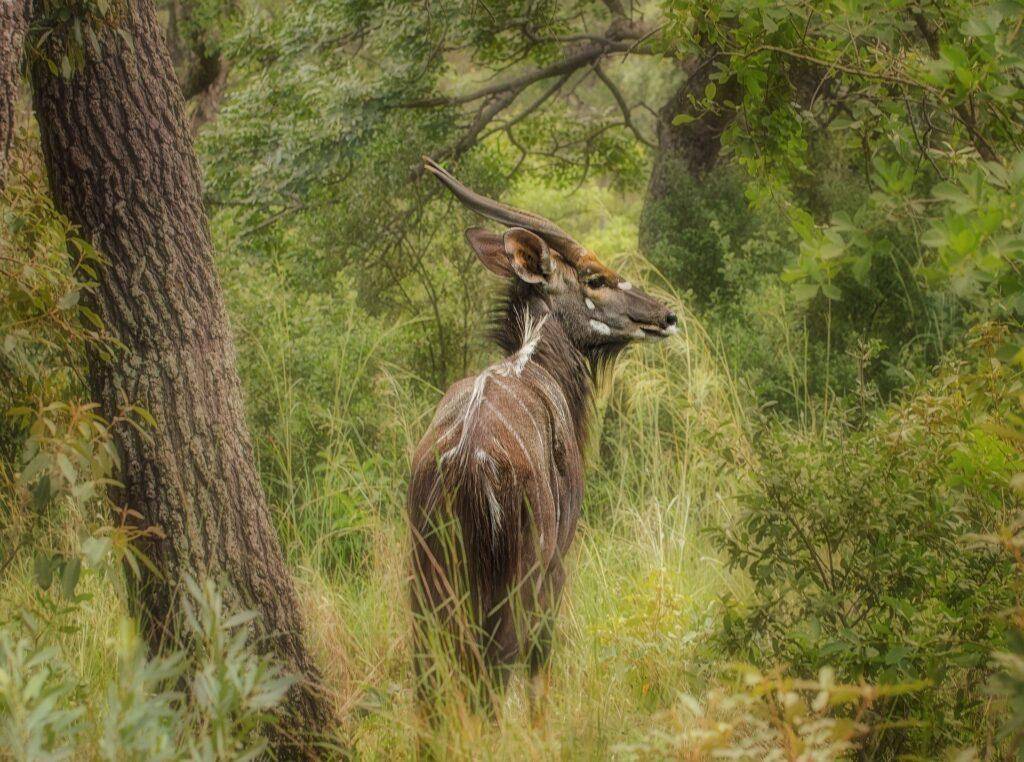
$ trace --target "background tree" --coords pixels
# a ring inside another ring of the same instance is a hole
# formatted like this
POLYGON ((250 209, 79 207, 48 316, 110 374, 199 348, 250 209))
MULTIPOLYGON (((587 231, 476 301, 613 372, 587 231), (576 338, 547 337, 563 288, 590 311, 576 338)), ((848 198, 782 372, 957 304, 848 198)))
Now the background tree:
POLYGON ((231 63, 222 52, 222 38, 227 33, 231 20, 239 11, 238 3, 231 0, 167 0, 163 5, 167 17, 166 36, 170 56, 177 72, 187 106, 191 128, 194 133, 204 124, 216 116, 226 90, 231 63))
MULTIPOLYGON (((645 38, 653 29, 640 12, 616 3, 527 1, 495 5, 468 2, 446 4, 363 2, 328 3, 306 2, 249 13, 225 47, 239 83, 221 117, 202 137, 202 151, 249 156, 247 163, 217 163, 210 176, 208 199, 216 213, 236 221, 237 243, 260 249, 284 227, 303 227, 318 278, 303 282, 311 288, 331 282, 342 267, 358 280, 364 305, 377 315, 410 310, 430 317, 431 336, 414 347, 429 377, 440 385, 463 371, 472 343, 466 320, 466 295, 479 287, 479 273, 464 266, 464 252, 437 245, 462 224, 459 212, 431 186, 417 182, 421 154, 459 163, 461 176, 483 191, 496 193, 529 168, 571 190, 594 173, 614 179, 620 187, 642 183, 644 154, 654 137, 653 110, 641 102, 658 95, 670 64, 652 74, 645 38), (256 123, 255 114, 268 108, 280 118, 256 123), (625 80, 635 94, 630 102, 623 97, 625 80), (372 166, 360 158, 373 155, 372 166)), ((309 268, 296 262, 295 277, 306 279, 309 268)))
POLYGON ((28 3, 21 0, 12 0, 0 4, 0 190, 3 190, 9 153, 14 132, 15 112, 15 105, 20 91, 22 50, 28 23, 28 3))
POLYGON ((141 532, 139 541, 147 563, 132 600, 150 645, 156 651, 179 643, 183 581, 189 576, 218 582, 230 607, 254 609, 262 647, 305 678, 291 693, 280 745, 299 748, 328 726, 332 710, 320 689, 318 672, 303 644, 302 617, 293 585, 283 561, 254 464, 250 439, 244 420, 232 338, 213 262, 210 236, 201 200, 201 182, 177 84, 151 1, 117 5, 117 13, 68 14, 64 8, 43 3, 34 23, 42 35, 31 69, 33 100, 52 194, 57 207, 108 260, 98 272, 93 306, 119 347, 113 357, 92 352, 88 362, 91 392, 110 421, 128 409, 146 410, 153 426, 119 426, 113 431, 121 461, 115 500, 137 518, 140 531, 155 525, 160 533, 141 532))

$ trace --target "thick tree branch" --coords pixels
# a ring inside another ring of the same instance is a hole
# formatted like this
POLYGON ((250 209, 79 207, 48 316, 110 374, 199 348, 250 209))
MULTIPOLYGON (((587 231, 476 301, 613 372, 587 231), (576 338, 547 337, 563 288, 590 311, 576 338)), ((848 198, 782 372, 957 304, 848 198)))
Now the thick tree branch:
POLYGON ((202 125, 212 120, 219 111, 221 102, 226 91, 228 74, 231 66, 222 55, 218 53, 213 55, 204 55, 194 60, 186 80, 183 84, 183 95, 191 103, 190 130, 194 136, 202 125))
POLYGON ((612 25, 604 37, 582 47, 563 59, 547 66, 532 70, 506 81, 492 84, 466 94, 455 96, 438 96, 395 104, 395 108, 425 108, 462 105, 493 96, 510 92, 519 93, 534 83, 553 77, 561 76, 591 65, 610 53, 630 51, 635 41, 643 38, 647 30, 640 25, 628 23, 617 23, 612 25))
MULTIPOLYGON (((171 16, 167 35, 169 41, 174 40, 174 47, 178 48, 177 59, 186 59, 187 65, 180 77, 182 92, 189 105, 190 131, 195 134, 201 126, 214 118, 218 112, 226 90, 230 64, 221 52, 217 36, 217 23, 199 26, 193 18, 197 0, 184 0, 171 3, 171 16), (187 49, 181 50, 181 41, 186 44, 187 49)), ((234 13, 234 3, 224 2, 222 13, 234 13)))

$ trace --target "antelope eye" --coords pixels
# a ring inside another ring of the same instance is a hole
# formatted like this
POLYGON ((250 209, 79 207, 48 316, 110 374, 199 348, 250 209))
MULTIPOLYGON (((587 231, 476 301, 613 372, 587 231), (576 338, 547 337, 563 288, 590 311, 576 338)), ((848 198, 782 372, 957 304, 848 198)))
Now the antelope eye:
POLYGON ((592 274, 584 277, 584 282, 587 287, 593 289, 597 289, 603 287, 606 283, 604 276, 597 274, 592 274))

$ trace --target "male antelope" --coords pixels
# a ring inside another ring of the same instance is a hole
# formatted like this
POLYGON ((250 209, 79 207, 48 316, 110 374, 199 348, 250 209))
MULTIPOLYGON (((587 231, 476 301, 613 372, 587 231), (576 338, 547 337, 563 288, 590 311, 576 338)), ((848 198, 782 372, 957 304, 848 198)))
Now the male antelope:
POLYGON ((509 282, 495 338, 507 356, 478 375, 458 381, 447 391, 414 455, 408 497, 413 549, 413 611, 416 624, 416 663, 422 699, 433 690, 428 631, 441 632, 461 668, 480 684, 501 688, 511 665, 526 659, 534 676, 548 659, 553 622, 565 578, 563 557, 572 541, 583 498, 583 453, 594 366, 637 339, 666 337, 678 331, 672 309, 621 278, 551 221, 477 195, 429 158, 424 164, 466 207, 507 227, 502 235, 472 227, 465 235, 483 266, 509 282))

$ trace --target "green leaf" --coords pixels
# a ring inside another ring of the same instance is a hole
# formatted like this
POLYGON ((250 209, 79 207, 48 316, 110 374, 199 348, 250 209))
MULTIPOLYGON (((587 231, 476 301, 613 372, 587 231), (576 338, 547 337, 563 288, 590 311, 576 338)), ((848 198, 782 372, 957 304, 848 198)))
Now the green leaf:
POLYGON ((819 286, 814 283, 802 283, 794 286, 793 293, 798 302, 808 302, 816 296, 819 290, 819 286))
POLYGON ((83 555, 90 567, 98 567, 111 546, 110 538, 91 536, 82 541, 81 547, 81 551, 83 555))
POLYGON ((41 512, 49 502, 52 496, 52 491, 51 482, 49 474, 43 474, 33 490, 32 497, 32 506, 34 511, 41 512))
POLYGON ((56 456, 56 462, 61 473, 65 480, 70 484, 74 483, 76 479, 76 474, 73 465, 64 453, 58 453, 56 456))
POLYGON ((828 283, 821 286, 822 293, 831 300, 836 301, 840 301, 842 297, 840 290, 832 283, 828 283))
POLYGON ((35 579, 40 588, 47 590, 52 583, 53 577, 53 563, 50 557, 43 555, 36 555, 34 562, 34 573, 35 579))
POLYGON ((68 292, 60 299, 57 306, 62 310, 67 310, 72 308, 78 304, 81 294, 80 290, 76 289, 68 292))
POLYGON ((154 428, 157 428, 157 422, 150 412, 146 409, 140 406, 132 406, 132 410, 142 418, 149 425, 154 428))
POLYGON ((920 239, 923 244, 932 248, 941 248, 948 244, 948 236, 945 230, 937 227, 933 227, 924 232, 920 239))
POLYGON ((851 268, 851 272, 855 280, 862 286, 867 285, 867 279, 871 266, 871 254, 864 254, 854 259, 851 268))
POLYGON ((64 596, 69 599, 73 599, 76 587, 80 578, 81 570, 81 560, 77 557, 73 557, 65 564, 61 579, 61 590, 64 596))

